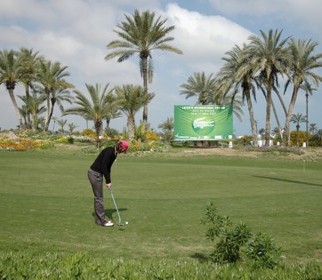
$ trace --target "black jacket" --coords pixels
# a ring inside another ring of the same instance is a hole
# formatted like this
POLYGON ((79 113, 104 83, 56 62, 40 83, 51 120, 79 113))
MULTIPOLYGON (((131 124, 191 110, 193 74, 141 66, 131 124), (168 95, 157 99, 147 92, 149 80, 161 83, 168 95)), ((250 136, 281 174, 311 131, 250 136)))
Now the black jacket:
POLYGON ((107 184, 112 182, 111 181, 111 168, 117 156, 117 154, 115 150, 115 147, 109 147, 102 150, 93 163, 90 168, 94 171, 98 172, 104 175, 107 184))

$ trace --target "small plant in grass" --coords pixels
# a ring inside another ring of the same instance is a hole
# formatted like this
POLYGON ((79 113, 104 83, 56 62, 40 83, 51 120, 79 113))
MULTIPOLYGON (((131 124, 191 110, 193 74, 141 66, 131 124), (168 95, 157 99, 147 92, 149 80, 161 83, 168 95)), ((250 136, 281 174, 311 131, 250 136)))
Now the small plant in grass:
POLYGON ((242 222, 236 225, 232 223, 230 217, 219 215, 216 206, 211 202, 206 208, 205 214, 201 222, 207 226, 206 236, 215 243, 213 252, 211 253, 210 257, 213 262, 222 264, 227 263, 235 263, 241 260, 251 263, 255 268, 273 268, 279 264, 281 259, 280 256, 281 250, 276 246, 271 237, 263 233, 253 234, 248 226, 242 222))
POLYGON ((258 233, 251 239, 247 245, 246 252, 247 257, 253 262, 253 266, 257 268, 258 267, 274 268, 276 266, 280 264, 281 260, 280 255, 281 257, 281 249, 275 245, 274 241, 269 235, 262 233, 258 233))
POLYGON ((228 216, 223 216, 219 215, 217 209, 213 203, 210 203, 206 209, 205 216, 202 221, 203 223, 208 225, 206 236, 212 241, 216 242, 214 248, 214 250, 211 255, 212 260, 217 263, 234 263, 241 259, 241 249, 247 242, 250 239, 251 235, 250 229, 246 225, 242 223, 238 225, 234 225, 231 220, 228 216))

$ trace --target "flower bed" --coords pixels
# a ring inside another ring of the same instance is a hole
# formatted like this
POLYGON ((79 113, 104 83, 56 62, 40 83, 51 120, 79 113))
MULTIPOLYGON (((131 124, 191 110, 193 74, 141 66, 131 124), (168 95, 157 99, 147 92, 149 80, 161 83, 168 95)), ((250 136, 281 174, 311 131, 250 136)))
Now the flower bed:
POLYGON ((11 139, 4 137, 0 137, 0 149, 5 150, 24 151, 30 149, 38 148, 39 149, 45 149, 51 147, 52 145, 49 141, 45 140, 31 139, 23 139, 19 138, 11 139))

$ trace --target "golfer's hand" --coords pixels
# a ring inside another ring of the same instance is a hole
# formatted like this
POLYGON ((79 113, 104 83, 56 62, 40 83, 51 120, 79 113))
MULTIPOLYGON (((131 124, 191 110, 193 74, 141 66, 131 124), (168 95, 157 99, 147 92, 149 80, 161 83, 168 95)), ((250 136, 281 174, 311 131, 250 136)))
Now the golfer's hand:
POLYGON ((106 185, 107 189, 111 189, 112 187, 112 183, 107 183, 106 185))

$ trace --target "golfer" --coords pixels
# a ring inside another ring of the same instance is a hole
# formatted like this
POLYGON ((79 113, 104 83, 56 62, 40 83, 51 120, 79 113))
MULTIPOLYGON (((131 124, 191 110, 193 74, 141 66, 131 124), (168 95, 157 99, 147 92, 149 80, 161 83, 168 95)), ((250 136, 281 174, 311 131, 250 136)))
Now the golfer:
POLYGON ((126 153, 128 146, 128 141, 121 140, 114 146, 103 149, 97 157, 93 163, 88 171, 88 177, 92 187, 94 195, 94 204, 95 220, 96 224, 106 227, 110 227, 114 225, 112 221, 106 220, 105 216, 103 196, 103 176, 104 176, 107 188, 111 189, 112 185, 111 180, 111 168, 113 164, 117 157, 117 153, 126 153))

